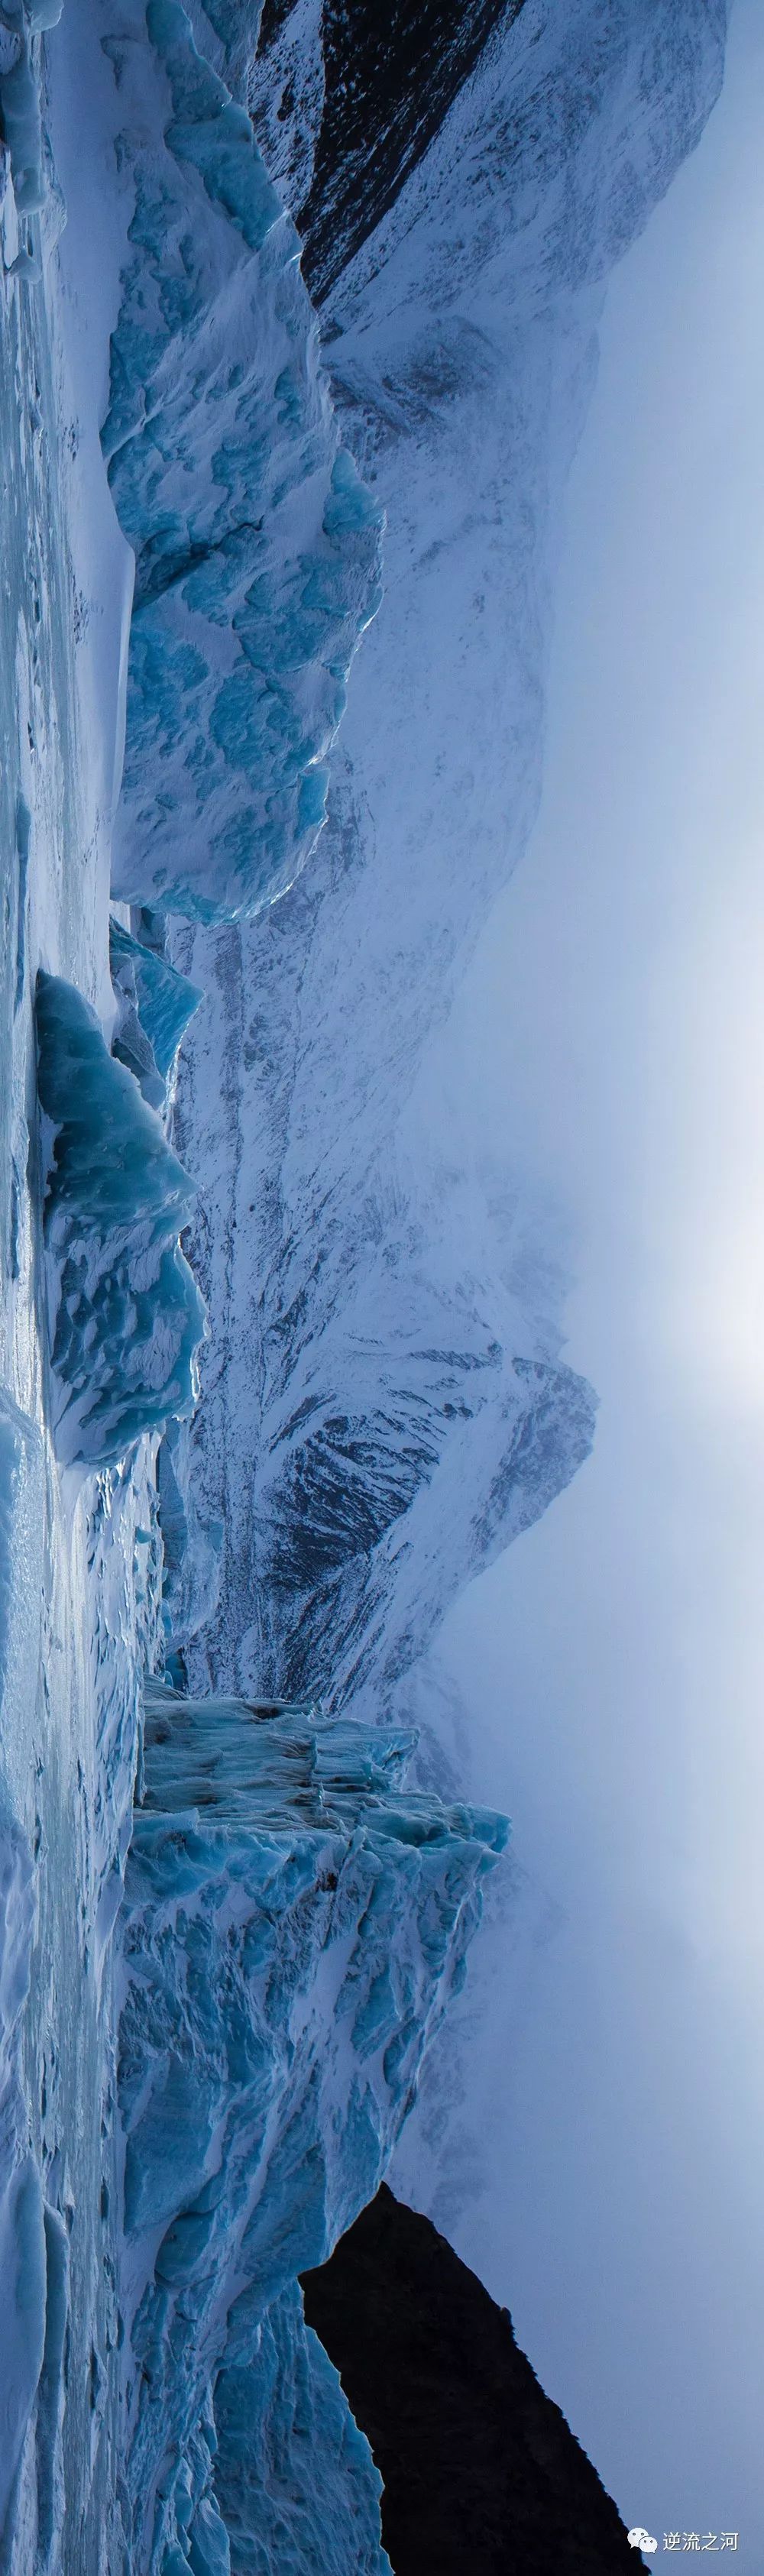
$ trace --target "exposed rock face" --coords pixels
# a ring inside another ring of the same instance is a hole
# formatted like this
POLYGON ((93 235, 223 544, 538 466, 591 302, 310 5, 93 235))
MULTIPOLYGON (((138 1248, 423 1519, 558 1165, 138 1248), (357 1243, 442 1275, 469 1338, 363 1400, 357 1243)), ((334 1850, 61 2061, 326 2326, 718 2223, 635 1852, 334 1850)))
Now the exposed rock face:
POLYGON ((338 2369, 352 2410, 369 2441, 384 2481, 381 2531, 396 2576, 541 2576, 633 2576, 643 2562, 628 2542, 626 2528, 591 2463, 516 2343, 511 2320, 426 2217, 404 2206, 384 2186, 340 2242, 329 2263, 303 2277, 305 2315, 338 2369))
MULTIPOLYGON (((387 213, 433 139, 498 22, 510 25, 524 0, 396 0, 384 11, 372 0, 327 0, 310 14, 315 21, 314 45, 305 46, 305 6, 291 7, 282 0, 265 0, 251 91, 268 126, 290 127, 319 45, 323 72, 310 183, 296 217, 304 244, 303 270, 316 303, 322 303, 345 267, 387 213)), ((287 200, 292 203, 293 174, 288 165, 283 170, 287 200)))

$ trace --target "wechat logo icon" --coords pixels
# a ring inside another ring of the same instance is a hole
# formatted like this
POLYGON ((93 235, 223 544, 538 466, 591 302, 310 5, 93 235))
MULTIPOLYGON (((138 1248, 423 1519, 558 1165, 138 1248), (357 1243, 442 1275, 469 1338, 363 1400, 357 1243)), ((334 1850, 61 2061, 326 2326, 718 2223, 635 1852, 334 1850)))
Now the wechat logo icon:
POLYGON ((633 2548, 638 2549, 647 2554, 652 2554, 656 2552, 658 2546, 657 2539, 650 2536, 644 2528, 635 2527, 628 2532, 628 2543, 633 2548))

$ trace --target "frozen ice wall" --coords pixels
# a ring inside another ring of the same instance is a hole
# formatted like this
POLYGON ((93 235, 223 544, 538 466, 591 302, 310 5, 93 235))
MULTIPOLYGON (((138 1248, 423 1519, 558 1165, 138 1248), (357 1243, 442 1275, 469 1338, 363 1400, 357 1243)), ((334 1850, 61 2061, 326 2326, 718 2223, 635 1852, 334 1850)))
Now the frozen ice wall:
POLYGON ((366 2440, 355 2424, 338 2376, 317 2337, 305 2326, 300 2290, 295 2283, 273 2302, 257 2331, 254 2358, 228 2360, 215 2386, 215 2486, 230 2543, 232 2568, 241 2576, 302 2576, 392 2576, 379 2536, 380 2478, 366 2440))
POLYGON ((136 1814, 121 1927, 120 2108, 124 2131, 124 2509, 130 2566, 160 2570, 228 2563, 204 2555, 220 2504, 234 2534, 233 2567, 264 2571, 277 2538, 289 2573, 335 2565, 340 2576, 380 2569, 377 2479, 303 2323, 295 2275, 323 2257, 376 2188, 414 2094, 421 2057, 463 1975, 466 1949, 480 1913, 482 1879, 506 1837, 501 1819, 410 1793, 399 1785, 409 1745, 299 1709, 183 1699, 162 1688, 147 1694, 144 1799, 136 1814), (310 2498, 312 2449, 323 2503, 337 2486, 334 2562, 310 2498))
POLYGON ((313 312, 300 274, 298 239, 266 175, 248 117, 196 47, 188 18, 176 0, 150 0, 120 13, 119 32, 107 40, 119 83, 122 159, 130 164, 136 189, 120 313, 112 340, 110 402, 102 438, 114 503, 137 562, 130 645, 124 784, 114 843, 113 884, 119 896, 212 919, 252 914, 292 882, 323 821, 327 784, 325 757, 344 709, 346 676, 361 632, 376 606, 380 517, 337 433, 318 361, 313 312))
POLYGON ((164 924, 149 913, 141 916, 142 939, 137 939, 112 915, 109 927, 109 961, 113 988, 118 1005, 118 1023, 112 1039, 112 1053, 135 1075, 145 1099, 157 1110, 165 1109, 169 1082, 182 1036, 201 999, 200 990, 176 972, 165 956, 164 924))
POLYGON ((36 997, 39 1098, 54 1135, 45 1210, 52 1315, 51 1358, 57 1389, 54 1414, 58 1450, 64 1461, 101 1465, 118 1459, 145 1433, 192 1409, 197 1394, 196 1353, 204 1331, 204 1307, 178 1240, 194 1201, 193 1184, 167 1144, 158 1117, 145 1103, 134 1075, 109 1054, 95 1015, 73 985, 39 970, 36 997))

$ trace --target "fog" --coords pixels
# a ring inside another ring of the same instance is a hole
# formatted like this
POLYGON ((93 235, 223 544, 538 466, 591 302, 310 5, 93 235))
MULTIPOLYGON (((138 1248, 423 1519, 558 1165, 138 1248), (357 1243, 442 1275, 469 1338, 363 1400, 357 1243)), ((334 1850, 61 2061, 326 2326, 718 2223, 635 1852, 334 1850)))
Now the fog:
POLYGON ((543 805, 534 840, 475 960, 432 1072, 432 1098, 555 1203, 576 1247, 566 1354, 601 1396, 595 1455, 566 1495, 461 1602, 444 1631, 443 1656, 472 1713, 473 1791, 508 1808, 527 1881, 563 1910, 522 1971, 491 1935, 495 2048, 472 2114, 483 2139, 488 2187, 461 2219, 458 2246, 512 2309, 518 2334, 627 2517, 663 2534, 737 2532, 740 2576, 764 2567, 764 2219, 764 1729, 762 1722, 764 1511, 764 154, 764 16, 756 0, 740 0, 732 13, 726 86, 701 143, 609 289, 597 387, 569 490, 566 546, 557 589, 543 805))

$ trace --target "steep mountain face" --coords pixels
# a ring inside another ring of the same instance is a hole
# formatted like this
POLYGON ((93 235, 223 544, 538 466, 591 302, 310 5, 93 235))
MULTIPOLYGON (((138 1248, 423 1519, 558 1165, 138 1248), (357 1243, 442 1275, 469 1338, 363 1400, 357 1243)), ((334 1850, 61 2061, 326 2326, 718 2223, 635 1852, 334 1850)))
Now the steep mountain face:
POLYGON ((302 2277, 305 2315, 337 2367, 352 2411, 366 2434, 383 2477, 382 2533, 396 2576, 515 2576, 617 2576, 643 2564, 595 2470, 515 2342, 510 2314, 497 2305, 427 2218, 399 2203, 384 2184, 324 2266, 302 2277))
POLYGON ((493 28, 518 16, 522 0, 414 0, 414 6, 400 0, 382 14, 372 0, 357 0, 350 9, 332 0, 308 12, 277 0, 266 0, 248 86, 254 123, 261 125, 267 160, 292 206, 304 244, 303 271, 317 305, 323 302, 348 265, 396 201, 408 177, 435 138, 454 99, 477 64, 493 28), (313 128, 310 179, 302 203, 299 196, 302 175, 299 142, 313 128))
POLYGON ((303 880, 252 926, 178 931, 174 954, 207 996, 193 1024, 177 1101, 177 1146, 202 1188, 189 1246, 213 1319, 190 1467, 198 1509, 225 1526, 219 1611, 188 1645, 193 1686, 322 1692, 389 1709, 459 1588, 559 1493, 587 1452, 593 1429, 592 1393, 561 1364, 561 1298, 522 1207, 498 1208, 457 1170, 431 1169, 414 1101, 417 1069, 492 904, 528 841, 539 793, 550 598, 564 481, 591 387, 602 282, 697 139, 722 77, 723 0, 682 0, 670 18, 651 1, 524 8, 455 16, 432 87, 431 16, 411 12, 417 143, 363 9, 334 13, 302 3, 264 16, 255 62, 235 61, 267 160, 306 235, 343 436, 386 519, 384 601, 353 668, 340 750, 333 757, 327 824, 303 880), (355 112, 380 142, 354 192, 355 112), (318 277, 331 205, 344 264, 318 277))

